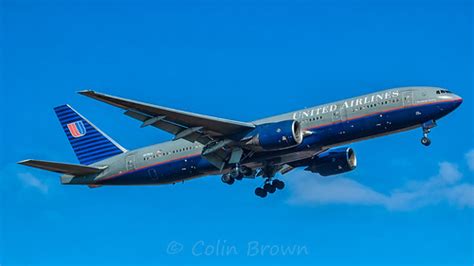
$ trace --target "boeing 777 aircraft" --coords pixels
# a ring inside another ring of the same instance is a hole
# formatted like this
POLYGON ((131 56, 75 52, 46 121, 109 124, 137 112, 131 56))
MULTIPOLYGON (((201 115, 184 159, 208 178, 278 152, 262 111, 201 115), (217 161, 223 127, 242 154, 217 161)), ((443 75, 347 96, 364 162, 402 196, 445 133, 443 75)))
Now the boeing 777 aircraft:
POLYGON ((80 164, 73 164, 34 160, 23 160, 20 164, 60 173, 62 184, 86 185, 93 187, 108 185, 145 185, 172 184, 194 178, 211 175, 222 175, 221 181, 231 185, 237 180, 260 177, 264 179, 263 186, 256 188, 255 193, 259 198, 284 188, 284 183, 274 177, 279 173, 284 174, 298 167, 305 167, 305 170, 325 176, 334 175, 354 170, 358 164, 353 148, 340 146, 354 142, 417 128, 421 128, 423 135, 421 143, 428 147, 431 142, 427 135, 438 120, 454 110, 462 103, 462 98, 443 88, 429 87, 404 87, 391 89, 249 122, 243 122, 192 113, 112 96, 88 90, 78 93, 125 110, 125 114, 142 122, 141 127, 151 126, 173 134, 173 140, 134 150, 127 150, 108 136, 68 105, 61 105, 54 109, 80 164))

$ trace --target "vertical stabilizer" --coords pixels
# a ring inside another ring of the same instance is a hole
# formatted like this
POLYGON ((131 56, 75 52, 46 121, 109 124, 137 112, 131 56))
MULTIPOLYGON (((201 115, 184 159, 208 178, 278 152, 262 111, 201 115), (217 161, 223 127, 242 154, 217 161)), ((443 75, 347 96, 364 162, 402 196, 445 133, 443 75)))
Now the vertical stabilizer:
POLYGON ((126 152, 124 148, 96 127, 85 118, 68 105, 60 105, 62 106, 55 107, 54 110, 69 141, 80 163, 85 165, 89 165, 113 156, 126 152))

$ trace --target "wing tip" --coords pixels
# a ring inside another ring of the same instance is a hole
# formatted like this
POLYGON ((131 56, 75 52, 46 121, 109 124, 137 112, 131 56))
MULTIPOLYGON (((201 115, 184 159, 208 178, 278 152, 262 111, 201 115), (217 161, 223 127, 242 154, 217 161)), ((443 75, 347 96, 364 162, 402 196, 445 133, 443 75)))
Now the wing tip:
POLYGON ((96 93, 94 90, 82 90, 80 91, 79 91, 76 93, 87 96, 92 95, 96 93))
POLYGON ((29 165, 27 164, 33 160, 31 159, 27 159, 19 161, 18 160, 17 164, 25 165, 29 165))

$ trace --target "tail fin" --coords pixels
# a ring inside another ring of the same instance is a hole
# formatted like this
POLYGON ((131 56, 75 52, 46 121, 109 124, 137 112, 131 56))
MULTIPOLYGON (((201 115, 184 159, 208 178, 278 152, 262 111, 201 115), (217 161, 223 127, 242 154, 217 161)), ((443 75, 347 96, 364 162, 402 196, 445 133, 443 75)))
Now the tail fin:
POLYGON ((81 164, 88 165, 107 158, 126 152, 126 149, 125 149, 96 127, 85 118, 68 105, 60 105, 62 106, 55 107, 54 110, 69 141, 78 159, 81 164))

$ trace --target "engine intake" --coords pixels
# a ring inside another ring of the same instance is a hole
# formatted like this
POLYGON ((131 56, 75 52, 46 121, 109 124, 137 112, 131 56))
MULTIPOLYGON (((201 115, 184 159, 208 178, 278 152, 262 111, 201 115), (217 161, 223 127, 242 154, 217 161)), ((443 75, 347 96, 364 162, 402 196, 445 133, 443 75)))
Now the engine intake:
POLYGON ((251 148, 270 151, 271 150, 279 150, 291 148, 296 146, 300 144, 303 140, 303 131, 299 122, 294 120, 287 120, 278 122, 259 125, 251 132, 244 138, 244 144, 251 148))
POLYGON ((327 176, 339 174, 351 171, 355 169, 357 165, 357 159, 354 150, 350 148, 345 147, 343 148, 332 149, 322 153, 312 159, 309 163, 307 168, 305 169, 314 173, 318 173, 322 176, 327 176))

